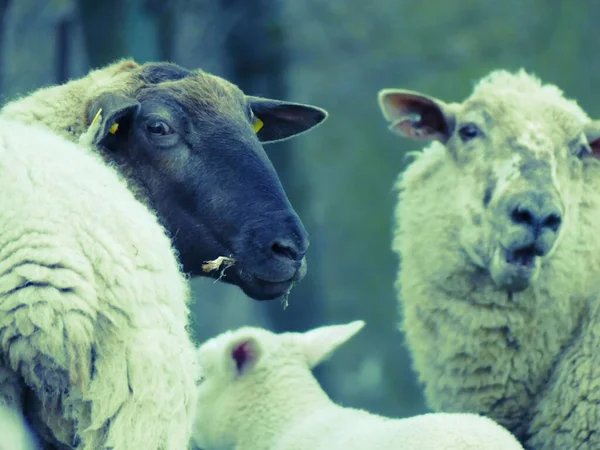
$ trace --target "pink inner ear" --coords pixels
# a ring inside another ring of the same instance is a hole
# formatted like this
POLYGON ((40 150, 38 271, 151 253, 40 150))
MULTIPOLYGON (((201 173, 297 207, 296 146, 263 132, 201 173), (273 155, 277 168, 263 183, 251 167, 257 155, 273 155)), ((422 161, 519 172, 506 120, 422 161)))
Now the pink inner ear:
POLYGON ((238 373, 241 373, 244 367, 249 361, 251 357, 251 344, 248 340, 239 344, 234 348, 232 352, 232 356, 236 363, 236 366, 238 373))
POLYGON ((600 139, 598 139, 596 140, 589 143, 589 144, 592 150, 592 154, 591 156, 597 159, 600 159, 600 139))

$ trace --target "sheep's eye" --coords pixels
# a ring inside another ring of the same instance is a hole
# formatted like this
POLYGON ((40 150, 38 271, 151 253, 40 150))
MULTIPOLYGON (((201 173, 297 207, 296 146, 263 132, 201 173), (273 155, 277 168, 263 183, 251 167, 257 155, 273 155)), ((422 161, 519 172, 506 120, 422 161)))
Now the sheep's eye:
POLYGON ((476 137, 481 135, 481 130, 473 123, 464 125, 460 128, 458 132, 460 137, 463 142, 466 142, 476 137))
POLYGON ((196 381, 196 386, 199 386, 205 379, 205 377, 203 376, 199 376, 196 381))
POLYGON ((155 121, 157 122, 152 122, 148 123, 147 128, 148 132, 155 135, 168 135, 173 133, 174 132, 172 128, 164 122, 160 121, 155 121))

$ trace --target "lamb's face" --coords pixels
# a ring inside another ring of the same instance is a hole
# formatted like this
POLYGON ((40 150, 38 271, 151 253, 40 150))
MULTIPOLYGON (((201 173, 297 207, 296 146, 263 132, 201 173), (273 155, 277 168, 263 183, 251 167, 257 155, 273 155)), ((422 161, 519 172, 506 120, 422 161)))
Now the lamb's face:
POLYGON ((345 324, 324 326, 301 333, 287 333, 277 334, 257 327, 246 327, 223 333, 205 342, 198 349, 198 362, 202 375, 198 383, 197 409, 193 433, 193 438, 197 446, 207 450, 233 448, 244 439, 250 439, 261 432, 266 433, 270 439, 277 422, 285 422, 285 427, 289 426, 286 417, 300 403, 310 402, 315 398, 320 399, 325 397, 312 376, 311 369, 329 357, 338 348, 359 332, 366 323, 358 320, 345 324), (296 398, 299 392, 302 398, 296 398))
MULTIPOLYGON (((233 381, 232 377, 228 376, 225 364, 220 351, 221 344, 217 338, 205 342, 198 350, 198 359, 201 375, 197 382, 198 390, 196 414, 192 434, 194 442, 198 447, 203 449, 218 448, 220 444, 228 442, 230 447, 235 440, 234 433, 228 433, 230 415, 225 412, 222 404, 229 391, 229 386, 233 381)), ((222 449, 227 447, 223 444, 222 449)))
POLYGON ((275 299, 288 292, 293 282, 300 280, 306 272, 305 254, 308 246, 307 232, 287 198, 279 179, 261 144, 288 138, 308 130, 324 120, 327 113, 315 107, 281 102, 244 95, 237 87, 220 78, 198 71, 189 71, 171 64, 149 64, 138 69, 142 87, 132 96, 115 93, 102 94, 92 104, 88 112, 90 118, 102 107, 105 123, 99 141, 126 175, 134 180, 171 234, 185 271, 193 275, 209 275, 240 286, 247 295, 256 299, 275 299), (220 256, 231 257, 236 262, 225 270, 204 271, 203 264, 220 256), (116 122, 118 126, 116 132, 110 129, 116 122))
POLYGON ((197 353, 201 376, 197 384, 197 407, 193 433, 193 438, 197 446, 204 449, 223 448, 233 448, 240 437, 241 428, 254 425, 246 418, 260 412, 261 399, 264 395, 265 389, 269 389, 269 371, 264 367, 257 367, 259 362, 268 350, 269 345, 276 341, 274 334, 258 328, 245 327, 234 331, 229 331, 207 341, 200 346, 197 353))
POLYGON ((440 166, 445 168, 433 176, 450 177, 455 181, 443 180, 444 194, 440 208, 454 215, 453 226, 444 231, 456 235, 458 244, 470 262, 488 272, 497 287, 512 292, 522 291, 535 281, 546 260, 550 261, 564 234, 576 232, 578 208, 581 199, 582 173, 585 161, 594 154, 583 132, 584 114, 575 111, 572 105, 553 101, 540 93, 539 87, 536 91, 502 89, 494 96, 487 90, 476 91, 464 104, 448 105, 440 101, 400 91, 384 91, 381 98, 382 107, 396 132, 414 137, 433 136, 446 145, 446 153, 440 166), (407 113, 417 113, 421 118, 417 122, 407 118, 407 113))

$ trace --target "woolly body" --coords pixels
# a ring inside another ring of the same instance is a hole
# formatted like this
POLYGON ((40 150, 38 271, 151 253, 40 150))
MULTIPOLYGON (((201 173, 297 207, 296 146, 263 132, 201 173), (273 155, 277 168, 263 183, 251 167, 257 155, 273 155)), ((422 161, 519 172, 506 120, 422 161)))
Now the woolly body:
POLYGON ((188 287, 164 230, 150 211, 136 200, 116 171, 110 168, 96 155, 40 127, 0 119, 0 211, 0 362, 0 401, 23 409, 43 438, 64 448, 132 450, 164 449, 181 450, 187 447, 195 398, 196 367, 193 346, 186 329, 188 321, 188 287))
POLYGON ((204 377, 199 386, 198 409, 194 434, 195 443, 204 450, 285 450, 372 449, 439 450, 496 449, 500 450, 523 449, 515 438, 507 431, 489 419, 471 414, 428 414, 405 419, 393 419, 372 414, 362 410, 342 407, 332 402, 312 374, 311 369, 362 328, 363 322, 357 321, 347 324, 317 328, 304 333, 275 334, 262 329, 247 327, 220 335, 202 344, 198 350, 200 370, 204 377))
POLYGON ((393 130, 404 136, 437 139, 421 152, 398 179, 399 198, 393 249, 401 257, 397 286, 404 333, 429 405, 436 411, 474 412, 487 415, 514 432, 530 448, 549 450, 573 448, 584 449, 600 448, 600 403, 600 359, 591 351, 600 344, 596 331, 600 321, 597 303, 597 279, 600 272, 600 253, 595 235, 600 216, 600 163, 596 157, 595 125, 575 102, 566 98, 556 86, 541 83, 536 77, 523 72, 495 71, 480 81, 472 94, 463 104, 446 104, 435 99, 390 91, 380 93, 380 105, 393 130), (504 216, 509 200, 517 198, 554 203, 562 220, 558 232, 545 231, 542 251, 527 256, 526 267, 508 267, 511 260, 502 251, 525 235, 517 214, 504 216), (422 120, 410 123, 403 118, 408 109, 420 114, 422 120), (471 140, 472 122, 481 133, 471 140), (520 281, 509 290, 501 283, 513 284, 516 276, 520 281), (440 120, 427 122, 430 113, 440 120), (510 270, 513 278, 501 277, 510 270))

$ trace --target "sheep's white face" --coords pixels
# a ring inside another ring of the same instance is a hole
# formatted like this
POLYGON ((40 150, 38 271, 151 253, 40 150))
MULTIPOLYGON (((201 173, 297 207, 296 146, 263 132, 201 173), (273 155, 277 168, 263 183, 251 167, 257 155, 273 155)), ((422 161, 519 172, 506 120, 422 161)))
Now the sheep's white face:
POLYGON ((455 218, 455 228, 446 231, 455 234, 460 247, 473 264, 486 270, 499 288, 512 292, 518 292, 530 286, 537 277, 545 260, 550 259, 559 245, 563 234, 578 230, 569 230, 576 222, 581 194, 583 166, 595 153, 584 133, 585 115, 565 99, 561 103, 552 98, 557 91, 530 86, 532 90, 509 88, 492 91, 488 88, 477 90, 465 103, 448 105, 440 101, 405 91, 385 90, 380 95, 380 105, 395 132, 413 137, 435 138, 445 144, 446 150, 440 171, 431 176, 445 179, 427 180, 430 184, 443 186, 444 195, 438 208, 455 218))
POLYGON ((296 391, 303 391, 299 385, 312 378, 311 369, 333 353, 332 352, 362 329, 364 322, 355 321, 347 324, 321 327, 302 333, 290 333, 276 334, 260 328, 246 327, 224 333, 202 344, 198 350, 198 360, 202 376, 198 383, 198 401, 193 436, 196 445, 204 450, 221 450, 234 449, 243 439, 252 439, 263 431, 270 437, 276 420, 285 420, 282 416, 293 408, 293 402, 311 401, 304 397, 298 401, 293 398, 296 391))
POLYGON ((510 291, 524 290, 537 277, 543 260, 551 257, 568 225, 568 217, 579 202, 582 165, 581 158, 591 152, 580 129, 563 120, 564 113, 552 105, 515 103, 515 99, 507 98, 490 102, 478 99, 467 102, 457 111, 455 131, 446 144, 456 163, 457 174, 461 177, 454 199, 463 216, 463 226, 460 232, 461 244, 474 263, 488 270, 496 285, 510 291))

